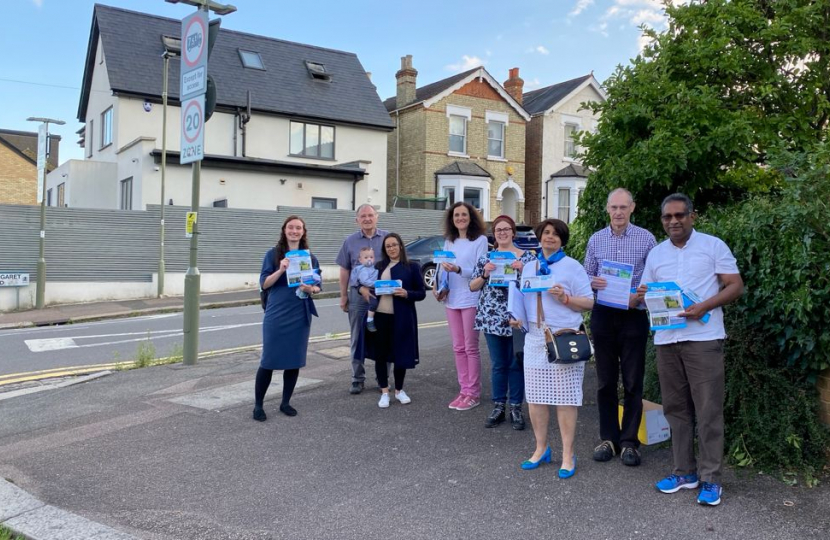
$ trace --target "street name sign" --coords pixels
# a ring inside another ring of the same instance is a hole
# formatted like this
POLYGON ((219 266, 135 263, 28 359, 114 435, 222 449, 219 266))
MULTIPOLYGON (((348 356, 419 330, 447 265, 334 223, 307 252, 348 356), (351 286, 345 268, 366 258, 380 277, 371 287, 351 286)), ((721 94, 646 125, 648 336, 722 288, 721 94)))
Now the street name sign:
POLYGON ((182 46, 180 92, 180 99, 182 100, 205 93, 207 84, 208 28, 208 15, 205 11, 199 10, 182 19, 181 42, 182 46))
POLYGON ((29 285, 29 273, 8 273, 0 272, 0 287, 24 287, 29 285))
POLYGON ((181 105, 181 144, 180 163, 185 164, 202 160, 204 156, 204 94, 183 101, 181 105))

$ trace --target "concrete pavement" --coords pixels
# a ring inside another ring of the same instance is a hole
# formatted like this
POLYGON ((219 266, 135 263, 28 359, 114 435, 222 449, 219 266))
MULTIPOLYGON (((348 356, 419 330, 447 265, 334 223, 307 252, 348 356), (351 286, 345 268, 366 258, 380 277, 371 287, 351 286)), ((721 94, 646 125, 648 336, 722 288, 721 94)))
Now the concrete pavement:
MULTIPOLYGON (((724 502, 717 508, 698 507, 692 490, 666 496, 653 490, 653 482, 670 470, 670 447, 643 447, 643 466, 627 468, 618 461, 600 464, 589 459, 597 434, 597 416, 593 401, 596 383, 593 366, 586 370, 585 404, 580 411, 577 438, 578 472, 571 480, 556 479, 556 465, 523 472, 518 465, 533 452, 532 430, 517 432, 505 424, 495 429, 482 428, 488 404, 464 413, 446 409, 457 389, 448 331, 441 327, 421 330, 422 364, 407 376, 406 388, 414 403, 378 409, 376 391, 349 396, 348 342, 341 340, 313 343, 293 404, 300 414, 290 419, 277 411, 280 376, 276 373, 266 406, 267 423, 251 421, 253 379, 258 363, 257 351, 204 359, 195 367, 172 365, 119 372, 81 384, 0 401, 0 477, 14 484, 0 485, 0 521, 41 540, 94 537, 86 527, 96 527, 94 538, 190 539, 375 538, 596 538, 824 539, 830 527, 830 489, 790 487, 764 475, 726 471, 724 502), (2 511, 16 501, 17 517, 2 511)), ((483 340, 485 395, 489 395, 489 374, 483 340)), ((555 458, 560 454, 555 426, 550 435, 555 458)))

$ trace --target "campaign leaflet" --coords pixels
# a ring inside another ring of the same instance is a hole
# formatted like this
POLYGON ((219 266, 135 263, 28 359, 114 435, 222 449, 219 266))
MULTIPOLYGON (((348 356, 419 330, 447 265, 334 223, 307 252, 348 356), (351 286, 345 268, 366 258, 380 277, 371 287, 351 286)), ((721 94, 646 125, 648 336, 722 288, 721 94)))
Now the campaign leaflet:
POLYGON ((455 252, 439 250, 435 250, 433 254, 433 262, 437 265, 444 263, 452 264, 456 264, 456 257, 454 253, 455 252))
POLYGON ((285 257, 289 259, 289 265, 286 274, 289 287, 297 287, 302 284, 312 284, 316 282, 315 277, 315 273, 312 264, 311 255, 309 250, 294 250, 286 253, 285 257))
POLYGON ((377 280, 375 283, 375 295, 389 295, 394 294, 395 290, 402 287, 402 280, 377 280))
POLYGON ((528 292, 543 292, 548 290, 556 284, 556 277, 552 272, 551 274, 528 277, 523 276, 522 281, 521 292, 525 293, 528 292))
POLYGON ((517 281, 517 271, 511 265, 516 259, 515 254, 511 252, 501 252, 495 251, 489 253, 489 262, 497 266, 494 270, 490 272, 489 281, 489 286, 500 287, 508 287, 511 281, 517 281))
MULTIPOLYGON (((682 289, 682 292, 684 304, 684 308, 687 308, 692 305, 703 301, 701 297, 695 292, 689 289, 682 289)), ((710 320, 711 314, 708 312, 698 319, 699 322, 705 324, 710 320)))
POLYGON ((685 328, 687 324, 686 318, 678 315, 683 312, 684 304, 682 290, 675 282, 655 282, 646 284, 648 288, 644 299, 648 312, 649 321, 651 330, 661 330, 685 328))
POLYGON ((435 250, 433 254, 434 256, 433 261, 436 266, 436 282, 439 295, 445 294, 449 292, 449 277, 447 271, 442 268, 441 263, 456 264, 456 257, 454 253, 450 251, 435 250))
POLYGON ((634 265, 607 260, 603 260, 600 265, 599 276, 606 280, 606 287, 597 291, 597 303, 603 305, 614 308, 627 310, 629 307, 629 301, 634 269, 634 265))

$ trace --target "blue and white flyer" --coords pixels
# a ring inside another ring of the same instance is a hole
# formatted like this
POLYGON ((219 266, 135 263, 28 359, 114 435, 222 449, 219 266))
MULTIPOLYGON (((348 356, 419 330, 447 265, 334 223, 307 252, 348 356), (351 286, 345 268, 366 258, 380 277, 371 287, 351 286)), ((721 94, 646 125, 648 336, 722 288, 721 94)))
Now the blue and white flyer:
POLYGON ((394 294, 395 290, 402 287, 402 280, 377 280, 375 283, 375 295, 389 295, 394 294))
POLYGON ((516 259, 515 253, 509 252, 501 252, 495 251, 488 254, 489 262, 497 266, 494 270, 490 272, 489 281, 489 286, 500 287, 508 287, 511 281, 517 281, 517 271, 511 265, 516 259))
POLYGON ((644 299, 648 312, 650 326, 651 330, 662 330, 683 328, 687 326, 686 318, 678 315, 684 311, 683 295, 680 286, 674 282, 654 282, 645 284, 649 286, 644 299))
POLYGON ((606 287, 597 291, 597 303, 605 306, 627 310, 629 307, 629 301, 634 269, 634 265, 606 260, 602 260, 598 275, 606 280, 606 287))
POLYGON ((289 287, 297 287, 302 284, 312 284, 316 282, 314 270, 312 266, 311 254, 309 250, 294 250, 286 253, 286 256, 289 260, 289 265, 286 271, 286 275, 289 287))

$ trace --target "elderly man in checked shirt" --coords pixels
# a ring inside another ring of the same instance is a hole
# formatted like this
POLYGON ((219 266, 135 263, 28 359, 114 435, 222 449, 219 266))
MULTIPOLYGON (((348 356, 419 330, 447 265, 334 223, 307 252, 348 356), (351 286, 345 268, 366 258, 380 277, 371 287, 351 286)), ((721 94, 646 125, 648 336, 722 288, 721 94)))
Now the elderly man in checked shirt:
MULTIPOLYGON (((591 319, 591 328, 594 345, 598 381, 597 404, 599 413, 601 442, 594 450, 593 459, 597 461, 609 461, 618 454, 625 465, 636 466, 640 464, 638 432, 643 408, 642 401, 645 364, 645 351, 649 333, 649 326, 646 311, 638 309, 639 301, 636 294, 630 294, 628 310, 621 309, 594 303, 591 319), (622 422, 618 422, 618 380, 621 372, 623 381, 624 397, 622 422)), ((653 234, 642 228, 631 224, 630 219, 635 207, 631 192, 619 187, 609 194, 606 209, 610 218, 610 225, 592 235, 587 246, 584 267, 592 282, 592 288, 600 291, 608 284, 599 274, 603 260, 634 265, 632 289, 639 286, 648 254, 657 243, 653 234)))

